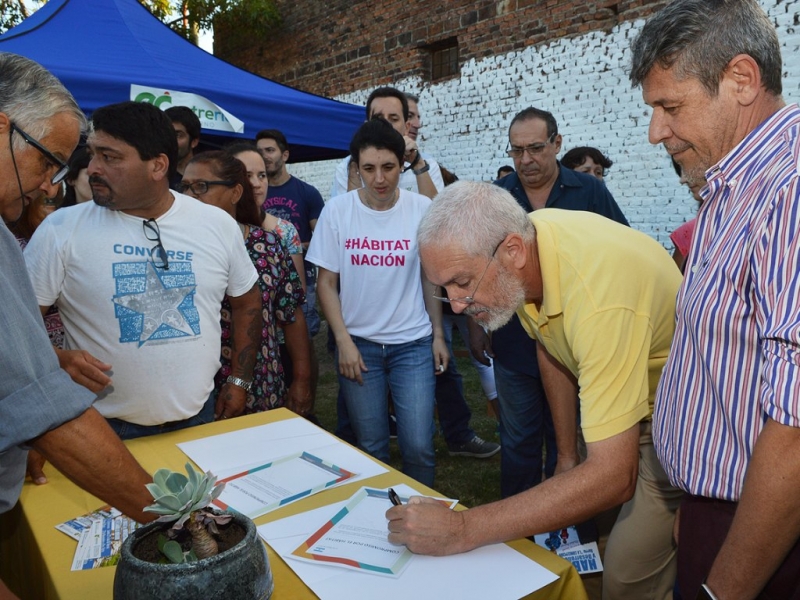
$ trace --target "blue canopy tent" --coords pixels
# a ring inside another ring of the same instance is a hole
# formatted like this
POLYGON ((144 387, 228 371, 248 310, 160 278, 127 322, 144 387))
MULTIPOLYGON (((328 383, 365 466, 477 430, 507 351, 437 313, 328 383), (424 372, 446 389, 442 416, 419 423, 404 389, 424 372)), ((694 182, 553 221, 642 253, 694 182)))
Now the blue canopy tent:
POLYGON ((0 36, 0 51, 17 53, 37 61, 57 76, 72 93, 87 116, 100 106, 132 99, 146 99, 166 109, 171 103, 189 105, 203 120, 203 140, 216 145, 238 138, 253 139, 258 131, 265 128, 281 129, 291 145, 292 162, 328 159, 346 155, 351 137, 364 119, 363 108, 300 91, 252 74, 219 59, 190 43, 158 20, 135 0, 51 0, 22 23, 0 36), (232 132, 210 128, 227 126, 232 132))

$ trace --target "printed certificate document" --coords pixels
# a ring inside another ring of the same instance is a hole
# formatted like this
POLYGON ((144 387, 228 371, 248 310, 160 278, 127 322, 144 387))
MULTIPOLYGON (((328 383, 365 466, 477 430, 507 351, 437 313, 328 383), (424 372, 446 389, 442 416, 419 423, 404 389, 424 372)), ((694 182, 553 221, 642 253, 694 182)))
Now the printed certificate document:
POLYGON ((226 484, 221 496, 213 504, 222 510, 231 510, 245 515, 251 518, 256 518, 282 506, 348 480, 356 474, 325 461, 307 452, 301 452, 284 457, 268 463, 231 476, 221 480, 226 484))
MULTIPOLYGON (((414 555, 397 577, 380 574, 376 571, 353 567, 339 563, 300 559, 295 552, 309 549, 308 540, 315 536, 323 523, 328 524, 332 518, 351 502, 352 498, 258 526, 259 534, 286 563, 299 578, 322 600, 372 600, 379 599, 440 600, 454 598, 490 598, 494 600, 517 600, 555 581, 558 577, 518 551, 504 544, 495 544, 464 553, 448 556, 434 556, 414 555)), ((405 505, 409 498, 425 494, 399 482, 393 488, 405 505)), ((384 489, 384 496, 378 501, 382 507, 381 516, 391 504, 384 489)), ((455 501, 438 499, 448 506, 454 505, 455 501)), ((384 525, 383 536, 388 536, 388 527, 384 525)))
POLYGON ((292 553, 293 557, 304 560, 317 561, 369 572, 397 577, 401 572, 413 555, 405 546, 391 544, 388 540, 387 520, 384 514, 392 505, 386 490, 363 488, 350 499, 346 505, 292 553))

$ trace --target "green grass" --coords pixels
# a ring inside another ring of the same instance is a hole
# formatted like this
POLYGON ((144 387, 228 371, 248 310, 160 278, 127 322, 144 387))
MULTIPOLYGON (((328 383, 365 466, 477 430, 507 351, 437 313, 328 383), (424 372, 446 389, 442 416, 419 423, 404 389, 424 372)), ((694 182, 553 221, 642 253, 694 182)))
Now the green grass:
MULTIPOLYGON (((445 496, 455 498, 467 506, 475 506, 499 499, 500 495, 499 479, 500 459, 499 453, 488 459, 449 456, 444 439, 437 427, 437 434, 435 438, 436 470, 435 489, 445 496)), ((499 442, 496 418, 487 414, 487 403, 476 371, 465 354, 464 345, 457 332, 454 332, 454 348, 457 355, 457 366, 464 379, 464 393, 472 415, 470 426, 479 436, 488 441, 499 442)), ((316 353, 320 363, 320 374, 317 392, 315 412, 323 427, 331 433, 336 429, 336 399, 338 391, 338 383, 332 356, 326 351, 327 325, 323 320, 321 332, 314 339, 316 353)), ((390 464, 397 469, 401 468, 399 449, 396 441, 392 439, 390 464)))

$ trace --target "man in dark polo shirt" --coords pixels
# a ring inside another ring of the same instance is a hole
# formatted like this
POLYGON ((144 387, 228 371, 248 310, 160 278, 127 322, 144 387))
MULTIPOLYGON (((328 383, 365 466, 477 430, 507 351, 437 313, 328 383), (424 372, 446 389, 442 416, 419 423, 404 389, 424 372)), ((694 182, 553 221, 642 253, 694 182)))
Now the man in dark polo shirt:
MULTIPOLYGON (((555 432, 540 377, 536 354, 536 342, 525 333, 518 319, 515 315, 510 323, 491 334, 491 350, 481 343, 480 328, 472 324, 473 353, 480 360, 485 349, 494 357, 494 367, 501 413, 500 431, 501 443, 501 496, 507 497, 528 489, 542 481, 542 455, 543 439, 547 438, 546 475, 552 476, 556 462, 555 432)), ((509 191, 523 208, 529 211, 550 207, 594 212, 625 225, 627 221, 614 199, 603 183, 595 178, 563 167, 556 159, 562 143, 554 116, 549 112, 530 107, 518 113, 510 123, 507 153, 514 161, 516 171, 494 183, 509 191)))

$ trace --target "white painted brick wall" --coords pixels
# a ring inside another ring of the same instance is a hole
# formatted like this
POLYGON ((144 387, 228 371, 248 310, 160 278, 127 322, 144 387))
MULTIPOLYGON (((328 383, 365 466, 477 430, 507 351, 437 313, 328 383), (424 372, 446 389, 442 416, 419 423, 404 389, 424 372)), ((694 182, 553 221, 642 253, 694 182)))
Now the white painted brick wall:
MULTIPOLYGON (((420 80, 411 78, 394 83, 399 89, 419 95, 424 126, 419 146, 463 180, 492 180, 501 165, 513 163, 505 154, 508 124, 516 112, 530 105, 553 112, 564 140, 562 151, 581 145, 597 146, 615 162, 605 180, 632 226, 648 234, 671 250, 670 232, 694 215, 696 203, 686 189, 680 185, 663 147, 650 145, 647 139, 649 108, 643 103, 640 89, 631 89, 627 76, 630 43, 645 21, 626 22, 607 33, 598 31, 579 37, 563 38, 554 42, 463 64, 460 78, 426 87, 420 80)), ((778 30, 784 65, 784 98, 789 103, 800 101, 800 0, 759 0, 778 30)), ((337 161, 290 165, 291 172, 318 188, 327 201, 337 161)), ((371 89, 337 97, 344 101, 363 105, 371 89)))

